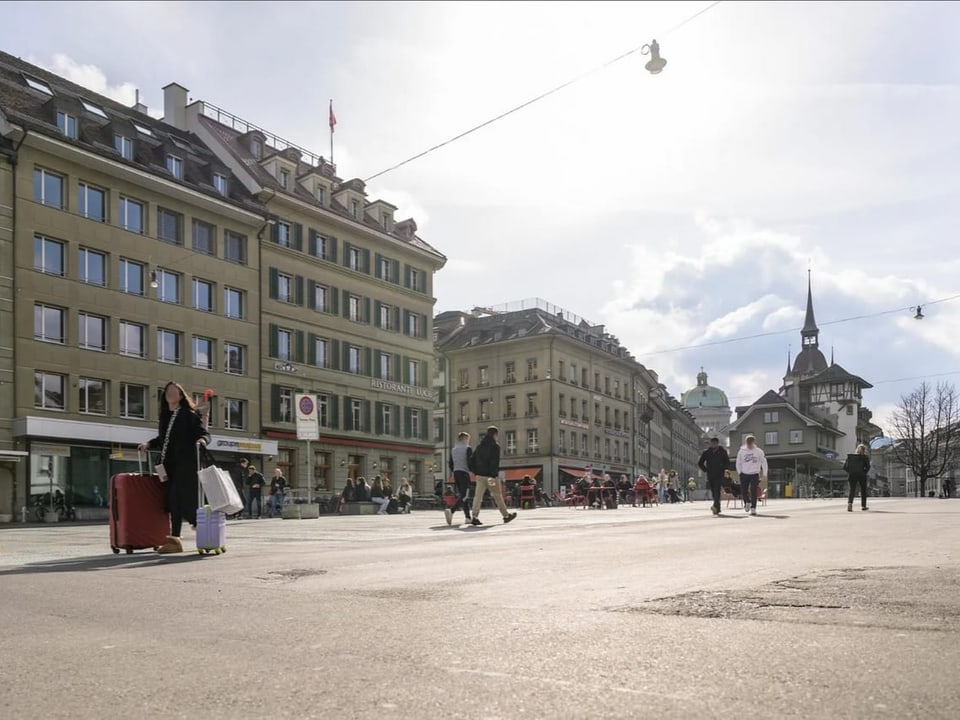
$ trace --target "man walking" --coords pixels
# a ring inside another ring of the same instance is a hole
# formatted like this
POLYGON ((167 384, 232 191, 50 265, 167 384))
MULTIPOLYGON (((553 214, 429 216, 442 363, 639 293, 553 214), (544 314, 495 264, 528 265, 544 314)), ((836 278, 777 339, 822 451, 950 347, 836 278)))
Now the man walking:
POLYGON ((286 493, 287 481, 283 475, 280 468, 275 468, 273 478, 271 479, 270 496, 270 514, 272 518, 281 515, 286 493))
POLYGON ((262 505, 262 488, 265 481, 263 477, 251 463, 247 468, 248 475, 247 482, 249 488, 248 503, 248 515, 249 519, 253 519, 253 508, 255 502, 257 506, 257 519, 261 518, 263 510, 262 505))
POLYGON ((501 485, 499 479, 500 446, 497 441, 499 431, 497 427, 490 426, 473 455, 476 484, 472 512, 473 517, 471 524, 475 526, 483 525, 478 517, 482 501, 485 493, 488 488, 503 518, 505 524, 510 522, 518 516, 516 512, 508 512, 503 498, 501 485))
POLYGON ((453 473, 457 494, 457 503, 451 508, 445 508, 444 513, 447 524, 451 526, 454 512, 461 509, 465 515, 465 521, 469 523, 471 519, 468 503, 468 494, 471 486, 470 471, 470 466, 473 460, 473 451, 469 444, 470 438, 469 433, 459 432, 457 445, 452 448, 448 464, 450 469, 453 473))
POLYGON ((744 510, 751 515, 756 515, 758 487, 761 477, 767 475, 768 469, 767 462, 763 450, 756 446, 756 441, 754 435, 747 435, 745 439, 745 445, 739 449, 736 460, 736 469, 740 477, 741 490, 743 497, 744 510))
POLYGON ((707 484, 712 495, 713 503, 711 509, 714 516, 719 516, 721 507, 721 490, 725 472, 729 467, 729 456, 726 449, 720 445, 719 438, 711 437, 708 448, 702 452, 697 466, 707 475, 707 484))

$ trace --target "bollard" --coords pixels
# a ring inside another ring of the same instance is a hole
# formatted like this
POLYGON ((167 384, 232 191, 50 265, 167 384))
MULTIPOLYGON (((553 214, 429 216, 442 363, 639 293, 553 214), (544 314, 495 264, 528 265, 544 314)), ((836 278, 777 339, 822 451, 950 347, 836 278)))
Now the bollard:
POLYGON ((27 520, 27 513, 28 511, 26 506, 21 507, 21 522, 26 524, 27 520))

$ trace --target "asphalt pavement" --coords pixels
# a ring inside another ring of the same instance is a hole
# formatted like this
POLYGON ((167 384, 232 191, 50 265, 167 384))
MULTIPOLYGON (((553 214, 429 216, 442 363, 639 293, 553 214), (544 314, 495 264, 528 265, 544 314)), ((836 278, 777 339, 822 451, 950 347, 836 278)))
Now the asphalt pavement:
POLYGON ((960 718, 960 558, 960 500, 874 499, 869 512, 846 513, 843 501, 772 500, 755 518, 731 508, 715 519, 705 503, 610 510, 538 508, 503 526, 495 510, 482 511, 483 527, 447 526, 439 510, 400 515, 230 521, 225 555, 112 555, 105 525, 0 525, 0 719, 111 718, 465 718, 479 720, 545 718, 960 718))

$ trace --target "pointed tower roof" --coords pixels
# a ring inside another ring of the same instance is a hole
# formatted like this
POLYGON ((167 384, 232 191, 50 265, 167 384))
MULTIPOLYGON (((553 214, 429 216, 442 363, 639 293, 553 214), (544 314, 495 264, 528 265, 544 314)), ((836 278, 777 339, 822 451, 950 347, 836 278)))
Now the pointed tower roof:
POLYGON ((819 330, 816 324, 812 300, 812 287, 810 273, 808 269, 808 288, 805 323, 801 331, 802 341, 802 348, 793 365, 793 376, 809 376, 826 370, 828 366, 825 357, 819 349, 819 330))
POLYGON ((816 324, 812 300, 811 270, 808 270, 808 291, 804 326, 801 332, 802 337, 816 336, 820 333, 816 324))

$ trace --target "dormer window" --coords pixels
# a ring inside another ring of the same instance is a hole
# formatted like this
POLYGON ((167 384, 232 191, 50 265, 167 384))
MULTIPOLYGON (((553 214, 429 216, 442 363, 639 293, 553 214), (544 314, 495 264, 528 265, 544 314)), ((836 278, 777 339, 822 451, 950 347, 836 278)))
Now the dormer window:
POLYGON ((80 100, 81 104, 86 111, 99 117, 105 119, 109 119, 102 107, 91 102, 81 98, 80 100))
POLYGON ((259 138, 253 137, 250 141, 250 151, 253 156, 258 160, 262 159, 263 151, 263 144, 259 138))
POLYGON ((33 89, 44 93, 51 96, 54 94, 48 83, 31 76, 24 74, 23 77, 28 86, 33 89))
POLYGON ((128 137, 118 134, 114 134, 114 143, 116 151, 120 154, 122 158, 129 161, 133 161, 133 141, 128 137))
POLYGON ((213 174, 213 185, 217 192, 223 196, 227 196, 228 192, 228 181, 226 176, 218 173, 213 174))
POLYGON ((137 132, 144 135, 149 137, 153 137, 153 133, 151 129, 139 123, 134 122, 133 125, 137 132))
POLYGON ((182 159, 176 156, 168 154, 166 157, 166 166, 168 171, 177 179, 183 179, 183 163, 182 159))
POLYGON ((280 168, 279 173, 279 180, 280 184, 283 189, 288 190, 289 188, 289 184, 290 174, 288 170, 280 168))
POLYGON ((67 113, 57 111, 57 124, 58 128, 63 135, 68 138, 73 139, 77 139, 77 118, 74 116, 67 113))
POLYGON ((322 205, 326 205, 326 188, 323 184, 317 183, 316 188, 316 197, 318 202, 322 205))
POLYGON ((381 221, 382 225, 385 230, 389 231, 391 230, 392 218, 390 212, 381 212, 381 221))
POLYGON ((358 200, 351 200, 351 213, 352 217, 356 220, 360 220, 360 204, 358 200))

